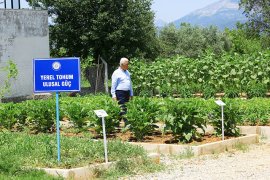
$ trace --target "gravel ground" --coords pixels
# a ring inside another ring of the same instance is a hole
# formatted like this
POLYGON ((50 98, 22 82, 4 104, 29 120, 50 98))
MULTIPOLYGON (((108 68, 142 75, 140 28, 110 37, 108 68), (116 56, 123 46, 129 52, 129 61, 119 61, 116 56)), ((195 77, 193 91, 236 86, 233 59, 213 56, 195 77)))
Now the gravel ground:
POLYGON ((233 179, 240 180, 270 180, 270 143, 262 143, 254 145, 240 147, 235 150, 219 154, 205 155, 188 159, 182 159, 176 156, 161 156, 161 163, 165 164, 166 166, 165 170, 161 172, 151 174, 137 175, 133 177, 126 177, 121 179, 129 180, 127 179, 134 180, 174 180, 178 179, 181 180, 185 179, 192 180, 229 180, 233 179))

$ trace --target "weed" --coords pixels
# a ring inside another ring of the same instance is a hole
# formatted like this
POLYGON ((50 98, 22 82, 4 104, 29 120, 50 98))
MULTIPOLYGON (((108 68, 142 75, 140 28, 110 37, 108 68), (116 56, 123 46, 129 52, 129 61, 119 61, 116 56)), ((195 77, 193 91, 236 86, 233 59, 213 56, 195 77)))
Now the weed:
MULTIPOLYGON (((26 176, 30 179, 37 174, 37 179, 49 179, 45 175, 38 171, 28 170, 27 171, 21 167, 46 167, 51 168, 55 167, 68 168, 83 166, 96 163, 104 162, 104 147, 102 141, 90 141, 88 137, 61 137, 61 162, 58 164, 57 157, 57 149, 56 136, 47 134, 29 135, 25 133, 12 133, 7 131, 5 132, 0 132, 0 179, 9 179, 26 176), (25 175, 29 172, 29 176, 25 175)), ((108 141, 108 153, 109 161, 116 161, 117 163, 112 170, 107 170, 105 174, 98 170, 94 173, 98 177, 116 177, 124 175, 134 174, 137 172, 149 172, 156 171, 160 166, 153 163, 147 158, 146 153, 141 147, 118 141, 108 141)))
POLYGON ((236 143, 234 147, 236 148, 234 149, 236 149, 243 152, 248 152, 249 150, 249 146, 245 144, 241 143, 236 143))
POLYGON ((268 139, 266 135, 263 133, 262 133, 260 137, 260 142, 263 142, 267 140, 268 139))
POLYGON ((219 158, 219 154, 218 154, 215 152, 213 152, 212 155, 213 159, 218 159, 219 158))
POLYGON ((128 159, 124 158, 119 160, 112 168, 105 171, 103 173, 100 177, 100 178, 105 179, 117 179, 118 177, 132 175, 148 172, 155 172, 164 169, 164 166, 159 164, 159 165, 154 163, 144 156, 145 157, 134 158, 128 159))
POLYGON ((184 152, 183 152, 179 155, 176 156, 177 159, 189 159, 193 157, 194 157, 194 153, 191 147, 186 147, 184 152))

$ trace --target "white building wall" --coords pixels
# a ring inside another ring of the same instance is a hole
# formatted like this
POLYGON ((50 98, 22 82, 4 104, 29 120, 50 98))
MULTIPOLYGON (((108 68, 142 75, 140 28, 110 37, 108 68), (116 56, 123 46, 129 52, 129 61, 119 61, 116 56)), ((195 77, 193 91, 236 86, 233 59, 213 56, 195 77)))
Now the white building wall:
MULTIPOLYGON (((15 10, 11 9, 0 9, 0 68, 7 65, 8 60, 11 60, 17 65, 18 73, 17 79, 12 81, 11 88, 11 92, 4 97, 17 97, 31 95, 33 94, 33 81, 32 60, 35 58, 49 58, 49 39, 48 20, 48 16, 47 11, 24 9, 15 10)), ((3 83, 6 78, 6 74, 0 69, 0 87, 2 87, 3 83)))

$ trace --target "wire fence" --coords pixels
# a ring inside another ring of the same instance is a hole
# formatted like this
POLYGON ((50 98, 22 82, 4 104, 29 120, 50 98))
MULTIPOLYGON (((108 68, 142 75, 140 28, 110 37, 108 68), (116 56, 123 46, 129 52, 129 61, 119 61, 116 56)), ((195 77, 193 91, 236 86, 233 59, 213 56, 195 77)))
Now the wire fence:
POLYGON ((86 77, 90 84, 90 87, 89 92, 92 93, 96 94, 97 93, 109 93, 108 82, 108 69, 107 62, 101 57, 98 58, 98 63, 95 65, 91 67, 86 70, 86 77))

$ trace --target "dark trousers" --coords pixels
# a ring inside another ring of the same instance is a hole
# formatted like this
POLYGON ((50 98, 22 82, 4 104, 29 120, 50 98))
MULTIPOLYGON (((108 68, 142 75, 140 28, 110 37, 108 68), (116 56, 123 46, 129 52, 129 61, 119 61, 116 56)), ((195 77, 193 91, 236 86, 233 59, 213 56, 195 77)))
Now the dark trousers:
POLYGON ((127 112, 127 108, 125 104, 125 103, 129 101, 130 95, 130 91, 116 90, 116 97, 118 101, 118 103, 120 107, 121 111, 120 112, 120 116, 125 115, 127 112))

